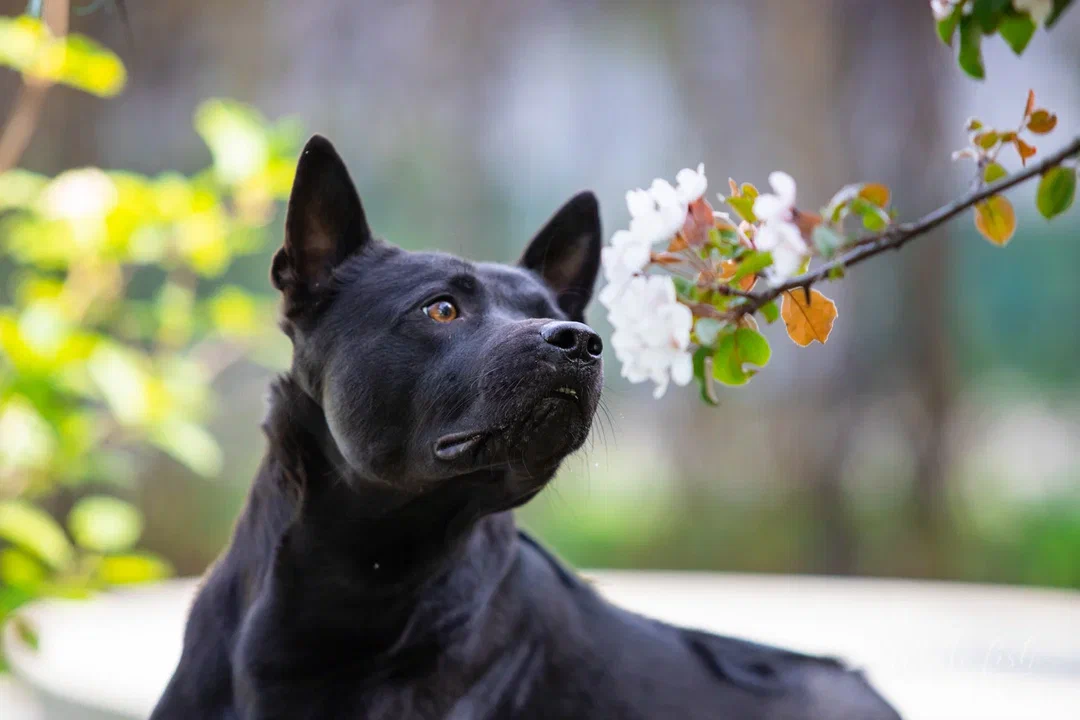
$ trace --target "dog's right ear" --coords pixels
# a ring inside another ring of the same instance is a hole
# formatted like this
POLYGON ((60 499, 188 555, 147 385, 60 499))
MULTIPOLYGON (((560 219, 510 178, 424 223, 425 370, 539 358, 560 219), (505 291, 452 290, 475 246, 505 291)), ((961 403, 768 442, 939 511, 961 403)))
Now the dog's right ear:
POLYGON ((300 156, 287 210, 284 246, 274 255, 271 271, 271 282, 290 300, 299 300, 315 292, 329 279, 334 268, 363 247, 372 237, 361 202, 344 163, 330 142, 320 135, 314 135, 306 144, 300 156))

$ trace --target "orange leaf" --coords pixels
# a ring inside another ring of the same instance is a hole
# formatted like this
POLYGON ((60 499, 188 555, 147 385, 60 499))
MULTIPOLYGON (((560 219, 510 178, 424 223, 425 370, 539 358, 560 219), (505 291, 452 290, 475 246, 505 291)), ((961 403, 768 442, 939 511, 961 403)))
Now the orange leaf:
POLYGON ((667 248, 667 253, 676 253, 689 248, 689 246, 683 233, 681 232, 673 237, 667 248))
POLYGON ((870 202, 880 208, 887 208, 890 197, 890 192, 887 186, 879 183, 869 183, 862 186, 858 194, 859 197, 870 202))
POLYGON ((1027 101, 1024 114, 1025 119, 1029 118, 1032 114, 1034 109, 1035 103, 1035 95, 1033 89, 1029 89, 1027 101))
POLYGON ((735 180, 733 178, 729 178, 729 183, 730 197, 738 197, 740 192, 739 187, 735 180))
POLYGON ((1020 138, 1016 138, 1014 141, 1014 145, 1022 161, 1022 165, 1026 166, 1026 160, 1035 155, 1037 151, 1036 147, 1030 145, 1020 138))
POLYGON ((1057 116, 1044 109, 1039 109, 1033 113, 1026 127, 1032 132, 1038 134, 1046 134, 1052 131, 1056 127, 1057 121, 1057 116))
POLYGON ((783 292, 781 315, 785 323, 788 335, 799 346, 806 347, 815 341, 824 344, 829 337, 838 314, 835 303, 817 290, 810 290, 809 303, 805 292, 801 289, 783 292))
POLYGON ((979 232, 992 243, 999 246, 1007 244, 1015 232, 1016 228, 1016 219, 1014 210, 1010 202, 1004 196, 995 195, 975 205, 975 225, 979 232))

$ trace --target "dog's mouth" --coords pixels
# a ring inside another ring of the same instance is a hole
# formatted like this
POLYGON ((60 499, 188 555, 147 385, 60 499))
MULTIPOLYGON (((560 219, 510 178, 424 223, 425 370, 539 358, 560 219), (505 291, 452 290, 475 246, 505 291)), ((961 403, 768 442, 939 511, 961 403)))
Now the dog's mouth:
POLYGON ((515 445, 532 440, 544 428, 570 421, 573 416, 585 416, 585 407, 581 391, 566 385, 556 387, 538 398, 528 413, 517 421, 485 429, 476 429, 442 435, 434 444, 434 455, 438 460, 446 462, 455 461, 470 456, 494 454, 498 447, 515 445), (485 452, 480 452, 485 446, 489 446, 485 452))
POLYGON ((444 461, 452 461, 460 458, 481 445, 486 438, 490 436, 490 431, 479 432, 473 431, 454 433, 443 436, 436 441, 434 453, 437 458, 444 461))

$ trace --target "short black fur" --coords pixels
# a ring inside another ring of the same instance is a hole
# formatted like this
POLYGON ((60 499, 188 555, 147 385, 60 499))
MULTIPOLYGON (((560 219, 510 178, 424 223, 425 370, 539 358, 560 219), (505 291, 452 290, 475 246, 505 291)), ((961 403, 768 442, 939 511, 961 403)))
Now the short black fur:
POLYGON ((517 267, 469 262, 442 253, 407 253, 373 237, 347 171, 329 142, 316 136, 301 157, 288 212, 285 243, 274 259, 270 278, 283 295, 283 328, 294 341, 293 367, 273 385, 265 427, 268 449, 229 547, 207 575, 190 612, 180 663, 152 716, 153 720, 389 719, 569 719, 892 720, 898 717, 857 673, 829 660, 671 626, 615 608, 514 525, 511 510, 537 494, 588 435, 602 384, 601 342, 581 320, 599 269, 601 230, 595 197, 586 192, 570 200, 532 240, 517 267))

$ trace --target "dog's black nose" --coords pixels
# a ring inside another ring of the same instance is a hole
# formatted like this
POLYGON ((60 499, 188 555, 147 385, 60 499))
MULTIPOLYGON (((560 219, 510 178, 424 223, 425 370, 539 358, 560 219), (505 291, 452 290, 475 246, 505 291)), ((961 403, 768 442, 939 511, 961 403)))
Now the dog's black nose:
POLYGON ((541 328, 541 334, 546 342, 562 350, 570 358, 583 361, 592 361, 600 357, 603 347, 600 337, 583 323, 564 321, 549 322, 541 328))

